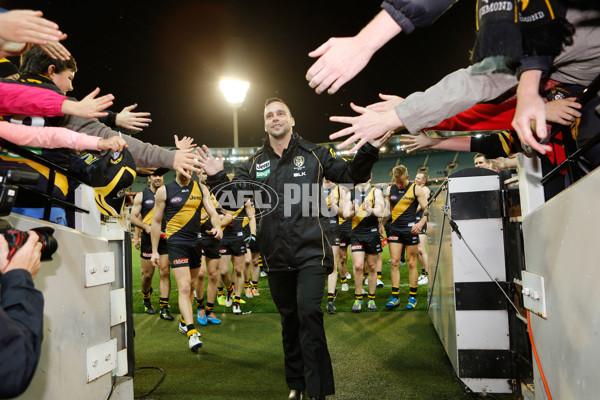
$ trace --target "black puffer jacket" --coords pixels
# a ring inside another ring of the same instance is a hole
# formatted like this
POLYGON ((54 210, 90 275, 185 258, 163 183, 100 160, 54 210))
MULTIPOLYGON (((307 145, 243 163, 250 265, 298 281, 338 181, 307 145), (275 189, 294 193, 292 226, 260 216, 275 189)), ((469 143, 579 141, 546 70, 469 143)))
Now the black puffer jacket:
POLYGON ((280 158, 267 143, 238 169, 230 184, 223 171, 209 177, 207 182, 220 204, 225 208, 229 208, 231 199, 241 195, 237 202, 241 204, 250 195, 254 196, 257 215, 261 216, 257 234, 257 241, 266 271, 285 271, 299 269, 313 265, 323 265, 330 274, 333 266, 333 257, 329 240, 329 220, 326 215, 327 205, 322 190, 323 177, 338 183, 361 183, 369 179, 372 166, 378 159, 378 149, 368 144, 362 147, 351 162, 337 157, 329 149, 307 142, 294 133, 289 145, 280 158))

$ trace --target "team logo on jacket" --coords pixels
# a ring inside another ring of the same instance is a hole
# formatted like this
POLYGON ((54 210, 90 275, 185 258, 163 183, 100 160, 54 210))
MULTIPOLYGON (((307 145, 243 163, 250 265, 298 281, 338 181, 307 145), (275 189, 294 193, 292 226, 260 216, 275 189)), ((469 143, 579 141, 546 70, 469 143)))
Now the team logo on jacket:
POLYGON ((394 195, 393 195, 389 197, 391 198, 390 199, 394 201, 398 199, 398 197, 394 195))
POLYGON ((144 203, 148 205, 150 205, 154 204, 154 200, 153 199, 149 199, 144 202, 144 203))
POLYGON ((181 197, 177 196, 178 197, 174 197, 169 201, 172 203, 176 203, 174 204, 181 202, 183 199, 181 197))
POLYGON ((263 171, 256 170, 256 178, 265 178, 270 175, 270 168, 267 169, 263 171))
POLYGON ((294 159, 294 164, 297 170, 303 168, 305 160, 303 156, 296 156, 294 159))
POLYGON ((267 161, 256 165, 256 170, 258 171, 262 171, 270 167, 270 160, 267 160, 267 161))

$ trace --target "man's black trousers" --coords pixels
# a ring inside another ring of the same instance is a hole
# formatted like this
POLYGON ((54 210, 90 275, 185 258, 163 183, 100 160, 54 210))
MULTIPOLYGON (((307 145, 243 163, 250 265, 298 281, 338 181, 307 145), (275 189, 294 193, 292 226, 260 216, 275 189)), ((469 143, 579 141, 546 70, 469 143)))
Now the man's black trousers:
POLYGON ((308 396, 320 398, 335 393, 332 366, 325 335, 321 305, 326 279, 326 268, 320 265, 295 270, 280 272, 268 271, 268 279, 272 297, 281 315, 282 335, 285 363, 286 380, 290 389, 305 390, 308 396))

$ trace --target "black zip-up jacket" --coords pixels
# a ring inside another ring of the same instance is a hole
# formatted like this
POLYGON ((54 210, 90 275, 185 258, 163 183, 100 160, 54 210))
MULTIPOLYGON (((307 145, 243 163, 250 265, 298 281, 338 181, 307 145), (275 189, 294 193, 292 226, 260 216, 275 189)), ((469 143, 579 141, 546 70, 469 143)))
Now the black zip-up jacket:
POLYGON ((40 359, 43 335, 43 315, 44 301, 42 293, 34 287, 33 281, 29 272, 23 269, 15 269, 0 275, 0 283, 1 287, 0 302, 0 398, 13 398, 23 393, 29 385, 33 377, 40 359))
MULTIPOLYGON (((367 143, 357 153, 351 162, 338 157, 329 149, 306 141, 294 133, 287 148, 280 158, 273 150, 266 139, 264 146, 239 168, 230 184, 224 171, 208 177, 207 182, 222 206, 227 208, 227 198, 231 199, 240 193, 253 193, 257 215, 262 216, 257 231, 257 241, 266 271, 289 271, 315 265, 322 265, 330 273, 333 267, 333 257, 329 235, 329 219, 327 215, 327 205, 322 190, 322 180, 326 178, 337 183, 349 183, 353 184, 365 182, 369 179, 372 166, 378 159, 378 149, 367 143), (268 189, 260 190, 258 185, 266 185, 268 189)), ((247 198, 242 198, 237 202, 242 203, 247 198)))

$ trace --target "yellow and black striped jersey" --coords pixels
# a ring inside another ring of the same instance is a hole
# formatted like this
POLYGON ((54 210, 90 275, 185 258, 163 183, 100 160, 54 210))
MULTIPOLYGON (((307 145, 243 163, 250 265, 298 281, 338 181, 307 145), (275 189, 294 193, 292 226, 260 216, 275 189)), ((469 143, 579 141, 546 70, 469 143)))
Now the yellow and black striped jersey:
MULTIPOLYGON (((155 192, 148 188, 142 192, 141 217, 144 224, 152 225, 155 202, 155 192)), ((164 222, 164 217, 163 222, 161 227, 161 231, 165 231, 164 222)), ((147 233, 143 230, 142 230, 142 235, 147 233)))
POLYGON ((410 228, 416 222, 416 211, 419 204, 416 198, 415 191, 415 187, 414 183, 410 183, 403 189, 399 189, 397 185, 391 185, 389 195, 392 227, 405 230, 410 228))
POLYGON ((230 224, 226 226, 223 230, 223 239, 232 239, 236 238, 243 237, 243 222, 246 215, 246 210, 245 206, 244 206, 232 212, 233 219, 230 224))
POLYGON ((199 242, 201 229, 201 213, 203 196, 202 191, 199 185, 196 181, 192 181, 186 186, 181 186, 175 181, 165 185, 166 193, 166 203, 164 213, 164 220, 166 227, 166 232, 168 243, 179 244, 195 244, 199 242))
POLYGON ((379 222, 378 217, 372 214, 368 214, 364 209, 365 204, 372 208, 375 202, 375 187, 369 187, 368 191, 361 191, 355 188, 351 193, 351 200, 354 204, 355 200, 356 200, 360 206, 352 219, 352 232, 359 233, 367 233, 377 231, 379 222))
POLYGON ((155 193, 151 189, 147 189, 142 192, 141 216, 142 221, 147 225, 151 225, 153 219, 153 215, 155 202, 155 193))
MULTIPOLYGON (((202 207, 201 212, 201 214, 205 214, 206 212, 206 216, 201 220, 201 224, 202 228, 203 231, 210 230, 213 228, 210 218, 204 207, 202 207)), ((215 210, 218 210, 220 206, 213 193, 211 193, 210 196, 210 200, 214 206, 215 210)))

